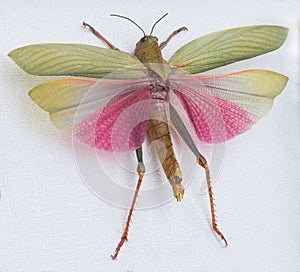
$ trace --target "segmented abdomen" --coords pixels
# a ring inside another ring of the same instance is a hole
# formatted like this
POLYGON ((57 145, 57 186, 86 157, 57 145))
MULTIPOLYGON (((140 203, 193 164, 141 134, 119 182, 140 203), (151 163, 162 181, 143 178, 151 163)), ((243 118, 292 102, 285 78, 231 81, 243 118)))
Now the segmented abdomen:
POLYGON ((173 145, 170 134, 170 131, 168 123, 168 111, 167 102, 163 101, 164 100, 153 99, 153 103, 151 105, 151 112, 150 116, 148 134, 150 139, 153 143, 165 173, 170 182, 180 183, 182 179, 182 176, 180 168, 174 152, 173 145))

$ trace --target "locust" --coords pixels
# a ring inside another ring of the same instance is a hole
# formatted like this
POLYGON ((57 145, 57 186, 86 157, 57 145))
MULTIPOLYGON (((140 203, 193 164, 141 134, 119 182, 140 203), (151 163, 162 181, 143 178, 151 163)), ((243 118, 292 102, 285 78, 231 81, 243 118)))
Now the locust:
POLYGON ((276 50, 284 43, 289 30, 283 26, 267 25, 245 26, 215 32, 196 39, 179 48, 168 61, 163 58, 162 51, 175 36, 188 28, 182 26, 169 35, 165 41, 159 42, 157 37, 153 35, 154 28, 167 14, 163 16, 153 24, 149 35, 135 22, 128 17, 112 14, 130 21, 142 31, 143 35, 137 43, 133 54, 123 52, 111 43, 89 24, 83 23, 93 34, 106 44, 108 48, 104 48, 81 44, 72 44, 52 43, 28 45, 12 51, 9 55, 21 69, 30 74, 41 76, 68 76, 42 83, 30 90, 29 95, 38 106, 49 113, 52 123, 57 127, 63 129, 71 127, 77 137, 87 144, 95 148, 107 151, 127 152, 131 151, 136 152, 138 180, 124 231, 112 257, 116 259, 124 243, 128 238, 130 224, 136 201, 146 170, 143 160, 143 146, 147 138, 153 145, 166 177, 172 187, 174 196, 179 203, 186 192, 182 183, 183 175, 175 153, 171 132, 173 128, 194 155, 196 163, 204 169, 208 191, 212 229, 227 246, 226 238, 217 226, 213 194, 208 163, 198 147, 178 109, 183 108, 199 141, 211 144, 224 142, 246 131, 271 109, 275 97, 283 91, 289 78, 271 70, 253 69, 224 74, 210 75, 204 72, 276 50), (102 105, 97 102, 104 98, 108 98, 109 103, 102 105), (126 128, 133 128, 126 138, 123 133, 126 128), (134 112, 122 114, 133 105, 134 112), (79 113, 80 118, 74 124, 74 115, 79 113), (122 120, 121 125, 116 125, 118 120, 122 120), (85 102, 81 104, 83 97, 85 102))

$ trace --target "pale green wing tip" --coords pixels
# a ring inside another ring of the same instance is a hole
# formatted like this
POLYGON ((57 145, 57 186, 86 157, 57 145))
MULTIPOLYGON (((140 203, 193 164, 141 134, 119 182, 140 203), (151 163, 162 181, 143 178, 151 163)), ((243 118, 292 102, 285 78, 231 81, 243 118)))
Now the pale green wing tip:
POLYGON ((36 87, 40 85, 37 85, 37 86, 29 90, 28 94, 30 98, 34 101, 35 99, 35 90, 38 88, 36 87))
POLYGON ((289 78, 286 76, 282 74, 278 73, 274 71, 265 70, 261 70, 269 74, 269 76, 263 76, 262 79, 266 85, 265 86, 266 90, 270 90, 267 93, 266 97, 273 99, 283 92, 288 82, 289 78), (269 83, 267 82, 270 82, 270 85, 268 85, 269 83))
POLYGON ((36 94, 36 91, 40 85, 37 85, 37 86, 31 89, 28 93, 29 96, 32 100, 36 104, 43 110, 49 112, 51 111, 46 107, 44 107, 40 102, 39 104, 39 100, 36 94))
POLYGON ((276 48, 280 48, 285 41, 288 35, 289 29, 285 27, 279 26, 272 26, 278 28, 279 40, 280 38, 279 46, 276 48))
POLYGON ((10 57, 13 61, 17 62, 16 57, 18 51, 24 47, 20 47, 22 48, 18 48, 13 50, 8 53, 8 57, 10 57))
POLYGON ((22 59, 23 59, 22 55, 19 53, 23 50, 22 49, 26 47, 25 45, 24 47, 22 47, 15 49, 8 53, 8 57, 10 57, 18 66, 20 68, 24 71, 29 74, 30 74, 32 73, 28 72, 22 63, 22 59))
POLYGON ((8 56, 13 59, 14 52, 19 49, 15 49, 11 51, 8 53, 8 56))
POLYGON ((287 37, 289 30, 289 28, 281 26, 277 26, 282 29, 282 34, 285 35, 285 39, 287 37))
POLYGON ((15 56, 15 52, 17 49, 14 50, 8 53, 8 57, 12 59, 13 61, 17 63, 14 57, 15 56))
POLYGON ((279 80, 281 84, 281 89, 277 95, 278 95, 283 91, 287 84, 289 79, 287 76, 283 75, 281 75, 281 78, 279 80))

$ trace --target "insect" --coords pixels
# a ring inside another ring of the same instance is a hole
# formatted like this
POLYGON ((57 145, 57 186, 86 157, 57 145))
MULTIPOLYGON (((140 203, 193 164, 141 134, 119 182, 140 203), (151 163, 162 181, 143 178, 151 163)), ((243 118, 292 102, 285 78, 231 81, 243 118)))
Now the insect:
POLYGON ((210 143, 219 143, 230 139, 248 129, 270 110, 275 97, 281 93, 289 80, 286 76, 267 70, 247 70, 217 75, 201 75, 201 73, 239 61, 267 53, 279 48, 287 37, 288 29, 280 26, 266 25, 248 26, 219 31, 196 39, 183 46, 167 61, 162 57, 162 50, 174 36, 188 28, 182 27, 173 32, 164 42, 158 43, 158 39, 152 35, 154 27, 168 14, 164 14, 152 27, 150 34, 146 35, 143 29, 132 20, 124 16, 114 15, 131 21, 143 32, 143 36, 137 43, 133 55, 121 51, 106 39, 89 24, 83 23, 91 32, 106 44, 109 49, 80 44, 36 44, 18 48, 8 54, 26 73, 43 76, 72 76, 48 81, 37 86, 29 92, 30 97, 44 110, 48 111, 53 124, 62 129, 71 124, 77 135, 82 141, 94 147, 108 151, 136 151, 138 180, 124 231, 111 259, 116 259, 122 246, 128 237, 129 227, 136 200, 145 172, 142 145, 147 137, 154 145, 166 177, 172 187, 174 196, 180 202, 184 195, 184 188, 182 184, 182 173, 174 151, 170 130, 170 125, 174 128, 195 156, 197 162, 205 171, 211 214, 212 229, 227 246, 226 238, 219 229, 216 222, 212 188, 208 163, 197 147, 178 111, 179 105, 184 109, 200 141, 210 143), (122 113, 135 104, 135 112, 124 119, 119 127, 114 126, 122 113), (84 96, 85 100, 80 112, 79 122, 73 125, 73 118, 84 96), (122 130, 126 128, 131 121, 133 129, 124 141, 122 130), (109 103, 103 106, 97 103, 104 97, 108 97, 109 103), (138 124, 133 123, 138 116, 144 116, 138 124), (91 95, 87 95, 92 88, 96 90, 91 95), (97 93, 98 85, 102 86, 97 93))

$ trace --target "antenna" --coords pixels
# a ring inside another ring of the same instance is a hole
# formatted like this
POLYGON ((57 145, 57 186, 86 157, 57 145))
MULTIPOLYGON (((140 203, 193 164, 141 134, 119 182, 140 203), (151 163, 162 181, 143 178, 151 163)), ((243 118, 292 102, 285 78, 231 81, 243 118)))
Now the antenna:
POLYGON ((151 29, 150 35, 151 35, 154 29, 154 28, 157 24, 159 22, 165 17, 169 14, 167 13, 165 14, 159 19, 155 22, 151 29))
POLYGON ((143 29, 135 22, 131 19, 127 17, 120 15, 114 14, 110 14, 110 16, 113 16, 122 18, 128 20, 138 27, 143 33, 144 36, 146 36, 146 35, 143 29))

